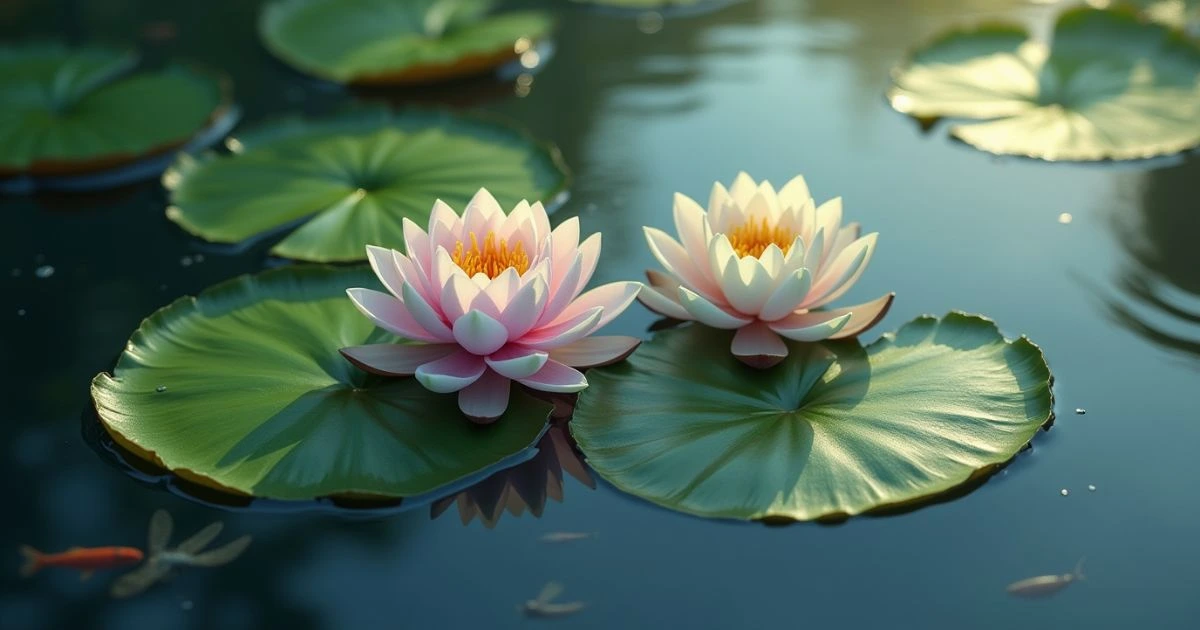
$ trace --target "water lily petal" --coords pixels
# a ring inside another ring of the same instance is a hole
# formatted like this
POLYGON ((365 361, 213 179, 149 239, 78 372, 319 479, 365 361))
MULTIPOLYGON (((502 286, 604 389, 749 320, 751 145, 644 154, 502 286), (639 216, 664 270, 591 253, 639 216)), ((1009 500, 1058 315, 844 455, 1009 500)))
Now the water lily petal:
POLYGON ((693 316, 678 302, 676 297, 679 290, 677 283, 675 288, 668 290, 650 285, 643 286, 640 290, 637 299, 648 309, 666 317, 679 320, 693 320, 693 316))
POLYGON ((890 293, 872 301, 858 305, 825 311, 825 313, 842 315, 840 314, 851 313, 850 319, 843 328, 829 339, 841 339, 856 336, 872 327, 884 318, 889 310, 894 300, 895 293, 890 293))
MULTIPOLYGON (((727 236, 722 233, 717 233, 709 243, 708 260, 709 269, 712 277, 718 279, 721 285, 725 283, 725 273, 730 266, 736 265, 739 258, 734 250, 727 236)), ((704 296, 715 303, 725 303, 724 296, 725 287, 720 286, 715 294, 704 296)))
POLYGON ((763 369, 776 365, 788 355, 788 348, 778 334, 770 329, 766 323, 761 321, 755 321, 738 329, 733 339, 731 346, 732 353, 742 362, 756 368, 763 369))
POLYGON ((490 301, 502 312, 520 286, 520 276, 515 268, 509 267, 496 277, 491 279, 484 289, 484 293, 488 296, 490 301))
POLYGON ((786 208, 799 208, 812 201, 812 197, 808 186, 803 176, 798 175, 784 185, 784 186, 779 192, 780 203, 786 208))
POLYGON ((486 424, 494 421, 503 415, 508 406, 511 384, 510 379, 489 370, 474 382, 460 391, 458 395, 458 405, 463 414, 473 421, 482 424, 486 424))
POLYGON ((759 312, 759 319, 768 322, 772 322, 783 318, 795 311, 804 300, 811 286, 811 275, 807 269, 802 268, 787 276, 778 286, 759 312))
POLYGON ((565 290, 569 288, 572 298, 579 295, 591 279, 598 264, 602 240, 602 234, 598 232, 593 234, 580 243, 578 249, 580 256, 580 274, 574 285, 569 284, 565 277, 559 290, 565 290))
POLYGON ((483 358, 468 352, 460 350, 444 358, 420 365, 414 373, 415 378, 426 388, 437 393, 448 393, 458 391, 477 381, 487 368, 483 358))
POLYGON ((743 211, 746 222, 759 222, 765 220, 771 225, 775 224, 775 213, 767 199, 761 192, 756 192, 744 207, 743 211))
POLYGON ((843 250, 814 281, 809 297, 800 307, 807 308, 814 308, 831 301, 848 291, 861 276, 868 265, 874 250, 878 234, 872 233, 854 242, 843 250))
POLYGON ((778 334, 797 341, 808 342, 820 341, 830 338, 844 328, 851 318, 851 314, 832 314, 828 312, 814 311, 803 313, 795 313, 777 321, 768 323, 769 327, 778 334))
POLYGON ((463 228, 462 218, 448 205, 439 199, 435 201, 430 215, 428 237, 431 254, 440 246, 452 252, 458 240, 466 237, 463 228))
POLYGON ((405 250, 412 263, 425 279, 431 277, 433 249, 428 234, 414 222, 406 217, 401 220, 405 245, 405 250))
POLYGON ((481 246, 486 235, 490 232, 497 232, 505 218, 503 211, 494 196, 484 188, 480 188, 467 205, 462 215, 462 222, 464 234, 475 234, 481 246))
POLYGON ((515 379, 528 377, 539 371, 550 357, 548 353, 544 351, 535 350, 511 344, 488 356, 485 360, 489 367, 501 375, 511 379, 515 379))
POLYGON ((369 263, 373 271, 387 290, 397 296, 401 295, 401 288, 405 281, 395 263, 392 250, 367 244, 366 251, 369 263))
POLYGON ((747 173, 743 171, 738 173, 729 191, 735 203, 744 208, 750 203, 751 199, 757 191, 758 186, 754 179, 747 173))
POLYGON ((542 313, 547 306, 548 296, 547 282, 541 277, 536 277, 516 291, 500 318, 501 323, 507 328, 510 340, 520 338, 530 331, 542 317, 542 313))
POLYGON ((641 339, 625 336, 596 336, 585 338, 564 346, 559 347, 550 351, 550 358, 560 363, 577 368, 585 368, 598 367, 618 362, 629 356, 641 344, 641 339))
POLYGON ((735 329, 749 323, 751 319, 728 312, 685 287, 681 286, 679 292, 681 304, 691 316, 691 318, 711 327, 725 329, 735 329))
POLYGON ((818 226, 812 237, 808 242, 809 246, 805 254, 805 259, 803 265, 816 275, 821 260, 826 250, 826 244, 827 238, 832 238, 833 235, 827 235, 822 227, 818 226))
POLYGON ((373 345, 353 346, 340 349, 340 353, 355 366, 365 371, 386 376, 410 376, 423 364, 444 358, 458 351, 457 344, 371 344, 373 345))
POLYGON ((389 294, 363 288, 349 288, 346 292, 357 308, 361 312, 381 328, 399 336, 419 341, 438 342, 443 341, 428 331, 417 322, 406 308, 401 300, 389 294))
POLYGON ((534 330, 519 340, 521 344, 534 348, 548 350, 568 344, 587 336, 596 329, 596 325, 602 316, 604 309, 600 307, 594 307, 575 316, 534 330))
POLYGON ((563 278, 579 250, 579 222, 577 217, 571 217, 554 228, 551 237, 550 253, 551 257, 550 278, 550 294, 556 294, 561 290, 563 278))
POLYGON ((405 307, 414 320, 426 331, 440 341, 447 342, 454 341, 454 336, 450 328, 437 312, 421 297, 413 285, 404 283, 401 290, 401 294, 405 307))
POLYGON ((429 276, 410 257, 397 251, 392 251, 392 259, 404 282, 412 285, 426 302, 441 315, 440 302, 436 297, 440 294, 433 291, 429 276))
POLYGON ((747 256, 726 267, 722 282, 724 293, 730 305, 739 312, 750 315, 757 315, 774 290, 773 280, 761 263, 758 258, 747 256))
POLYGON ((453 329, 454 339, 466 350, 474 354, 483 356, 492 354, 504 346, 508 339, 508 330, 502 323, 481 311, 472 309, 454 322, 453 329))
MULTIPOLYGON (((557 293, 550 294, 537 324, 542 325, 551 321, 559 316, 575 297, 572 292, 560 289, 557 293)), ((582 262, 583 256, 581 252, 577 252, 561 279, 560 285, 567 286, 576 286, 582 270, 582 262)))
POLYGON ((593 308, 598 307, 603 308, 603 314, 596 324, 597 329, 607 324, 627 308, 637 296, 642 286, 640 282, 626 281, 606 284, 588 291, 582 295, 568 306, 550 325, 558 323, 574 317, 593 308))
POLYGON ((583 374, 575 369, 553 360, 549 360, 538 372, 529 377, 517 381, 535 390, 558 393, 572 393, 580 391, 587 387, 587 381, 583 374))
POLYGON ((717 299, 721 291, 713 278, 720 277, 693 261, 683 246, 661 230, 650 227, 644 227, 644 232, 652 254, 668 272, 679 278, 681 282, 710 299, 717 299))
POLYGON ((682 194, 676 193, 674 197, 673 214, 677 232, 681 244, 692 259, 701 259, 706 255, 708 242, 712 235, 704 211, 697 202, 682 194))
POLYGON ((479 287, 462 273, 451 274, 443 286, 441 297, 441 305, 447 321, 453 323, 471 309, 471 305, 480 292, 479 287))
MULTIPOLYGON (((822 269, 827 268, 831 261, 842 251, 852 243, 861 237, 861 227, 857 222, 853 222, 839 229, 827 248, 821 263, 822 269)), ((814 270, 814 273, 820 273, 820 270, 814 270)))
POLYGON ((782 249, 774 243, 770 243, 759 257, 759 260, 768 274, 773 280, 773 284, 777 285, 782 278, 780 271, 783 270, 785 257, 782 249))
MULTIPOLYGON (((552 232, 547 213, 543 205, 539 200, 530 205, 531 215, 535 230, 537 242, 545 242, 549 239, 552 232)), ((530 252, 531 256, 534 253, 530 252)))
POLYGON ((774 225, 781 215, 782 209, 778 195, 775 188, 768 180, 763 180, 758 187, 757 196, 761 196, 765 200, 767 208, 769 212, 769 222, 774 225))
POLYGON ((707 219, 710 229, 718 232, 725 231, 727 223, 723 215, 725 208, 734 204, 733 200, 724 185, 719 182, 715 182, 711 191, 708 206, 708 214, 707 219))

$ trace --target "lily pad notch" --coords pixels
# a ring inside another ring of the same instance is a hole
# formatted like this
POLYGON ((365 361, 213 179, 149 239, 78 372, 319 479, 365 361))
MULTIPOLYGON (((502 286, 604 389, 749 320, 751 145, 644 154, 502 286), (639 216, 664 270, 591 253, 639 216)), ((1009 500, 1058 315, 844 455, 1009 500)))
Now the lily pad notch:
POLYGON ((495 12, 495 0, 278 0, 266 6, 259 18, 259 31, 263 44, 272 54, 297 70, 337 83, 360 85, 408 85, 435 82, 483 74, 519 60, 532 59, 526 55, 553 30, 554 22, 547 13, 536 11, 495 12))
POLYGON ((102 425, 120 447, 189 481, 231 494, 283 500, 307 500, 326 497, 390 499, 425 496, 517 460, 542 437, 553 405, 515 391, 507 414, 497 423, 483 428, 462 420, 454 398, 430 393, 412 379, 381 379, 361 372, 338 355, 343 345, 396 339, 372 326, 345 296, 345 288, 374 282, 368 269, 300 266, 239 277, 177 301, 148 317, 130 339, 111 374, 101 372, 92 382, 92 397, 102 425))
POLYGON ((462 207, 484 186, 507 206, 522 200, 540 201, 552 212, 566 199, 570 175, 557 147, 535 139, 525 130, 490 118, 415 108, 395 113, 375 107, 350 110, 324 119, 286 118, 231 137, 226 143, 230 153, 181 154, 162 179, 171 196, 166 216, 193 235, 212 243, 228 244, 238 251, 264 238, 283 235, 270 249, 272 256, 316 262, 349 262, 366 260, 366 244, 403 250, 404 218, 424 226, 436 199, 462 207))
POLYGON ((590 388, 580 393, 570 429, 592 470, 621 490, 666 508, 702 517, 770 521, 842 520, 853 515, 897 511, 933 502, 991 474, 1013 459, 1053 417, 1052 379, 1041 350, 1025 337, 1008 342, 990 319, 954 312, 941 318, 921 317, 865 347, 851 341, 804 344, 790 342, 788 359, 767 371, 744 366, 724 350, 732 333, 692 325, 660 331, 625 363, 589 371, 590 388))
POLYGON ((979 120, 954 124, 950 135, 978 149, 995 154, 1022 156, 1050 161, 1134 160, 1174 154, 1200 146, 1200 43, 1177 30, 1142 19, 1131 6, 1102 10, 1085 7, 1066 11, 1058 17, 1051 43, 1034 40, 1022 25, 990 25, 947 32, 913 54, 911 58, 893 71, 893 85, 886 94, 893 108, 928 125, 940 118, 979 120))
POLYGON ((69 48, 56 42, 0 48, 0 152, 0 190, 19 193, 38 188, 69 189, 94 189, 116 186, 159 174, 166 166, 171 153, 180 148, 198 150, 222 138, 237 121, 239 111, 232 101, 231 81, 224 75, 191 65, 169 64, 157 69, 142 68, 137 54, 102 48, 69 48))

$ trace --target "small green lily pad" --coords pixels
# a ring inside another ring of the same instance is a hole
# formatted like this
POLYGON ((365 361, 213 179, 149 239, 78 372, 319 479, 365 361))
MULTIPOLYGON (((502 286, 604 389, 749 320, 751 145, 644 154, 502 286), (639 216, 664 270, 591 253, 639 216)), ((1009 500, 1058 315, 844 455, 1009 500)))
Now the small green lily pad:
POLYGON ((1052 46, 1030 39, 1024 28, 1016 26, 990 26, 968 31, 955 31, 939 37, 894 72, 894 84, 888 95, 893 108, 924 121, 945 117, 986 120, 952 127, 951 135, 977 148, 993 153, 1053 160, 1080 161, 1141 159, 1177 153, 1200 145, 1200 47, 1186 36, 1163 25, 1142 21, 1132 9, 1099 10, 1085 8, 1063 12, 1055 27, 1052 46))
POLYGON ((592 469, 620 489, 670 509, 705 517, 799 520, 828 519, 921 503, 994 471, 1014 456, 1052 418, 1051 376, 1040 350, 1026 338, 1007 342, 991 320, 953 312, 943 318, 921 317, 864 348, 855 342, 804 344, 792 342, 787 360, 767 371, 745 367, 728 352, 731 332, 692 326, 660 332, 623 363, 588 371, 589 388, 580 393, 570 429, 592 469))
POLYGON ((430 393, 413 379, 385 379, 361 373, 338 354, 339 347, 397 341, 364 319, 345 295, 346 287, 375 285, 370 270, 317 267, 290 267, 224 282, 194 297, 183 298, 151 315, 132 336, 111 375, 102 372, 92 382, 92 395, 102 424, 121 446, 185 478, 230 492, 268 498, 295 500, 331 496, 405 497, 425 493, 479 472, 531 446, 540 436, 553 406, 515 390, 507 414, 493 425, 480 426, 463 419, 454 397, 430 393))
POLYGON ((21 175, 66 175, 88 173, 133 162, 147 156, 166 152, 187 142, 230 106, 226 81, 184 66, 172 65, 160 70, 133 73, 138 58, 130 53, 94 48, 71 49, 58 44, 46 43, 0 48, 0 176, 21 175))
POLYGON ((264 44, 276 56, 300 70, 334 82, 362 84, 398 84, 434 81, 480 73, 517 59, 533 42, 547 36, 554 23, 545 12, 491 13, 493 0, 282 0, 267 6, 260 17, 259 30, 264 44))
POLYGON ((519 129, 489 120, 430 110, 413 110, 393 114, 382 108, 349 112, 324 120, 287 119, 228 139, 232 155, 182 155, 163 178, 172 200, 166 215, 193 235, 216 243, 241 243, 298 226, 271 249, 272 255, 316 262, 364 261, 366 244, 403 249, 403 218, 408 218, 425 227, 434 202, 440 199, 460 211, 481 186, 490 190, 507 210, 523 199, 543 202, 551 208, 565 189, 568 175, 557 148, 538 142, 519 129))

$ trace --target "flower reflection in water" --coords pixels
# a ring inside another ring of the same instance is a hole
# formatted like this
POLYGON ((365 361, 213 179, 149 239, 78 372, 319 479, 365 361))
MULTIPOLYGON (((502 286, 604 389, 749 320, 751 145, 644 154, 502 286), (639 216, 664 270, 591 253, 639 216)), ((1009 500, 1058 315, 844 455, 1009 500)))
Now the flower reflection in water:
POLYGON ((1200 173, 1200 160, 1194 158, 1178 166, 1152 171, 1141 179, 1139 192, 1141 211, 1138 215, 1119 213, 1112 219, 1116 236, 1128 255, 1129 262, 1120 271, 1115 283, 1121 297, 1110 295, 1103 298, 1111 316, 1117 323, 1164 349, 1200 359, 1200 250, 1195 247, 1195 235, 1200 232, 1200 215, 1195 212, 1196 198, 1194 184, 1200 173))
POLYGON ((548 498, 562 503, 564 496, 564 472, 592 490, 597 485, 575 449, 565 422, 554 422, 537 445, 538 453, 531 459, 517 466, 499 472, 457 494, 436 501, 431 508, 431 518, 437 518, 447 511, 451 505, 457 504, 460 518, 464 526, 476 518, 487 528, 494 528, 505 511, 514 516, 520 516, 527 511, 535 517, 541 517, 548 498))

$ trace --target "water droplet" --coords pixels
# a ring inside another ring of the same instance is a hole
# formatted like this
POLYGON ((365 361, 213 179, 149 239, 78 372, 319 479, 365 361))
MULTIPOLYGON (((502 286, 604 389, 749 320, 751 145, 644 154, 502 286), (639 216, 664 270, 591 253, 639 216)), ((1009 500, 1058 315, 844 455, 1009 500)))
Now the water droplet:
POLYGON ((638 15, 636 21, 637 27, 642 33, 649 34, 655 34, 662 30, 664 23, 663 17, 660 13, 653 11, 649 11, 638 15))
POLYGON ((532 42, 529 38, 521 37, 514 42, 514 54, 521 55, 532 48, 532 42))
POLYGON ((35 276, 40 279, 50 278, 55 272, 55 268, 50 265, 43 265, 38 267, 35 271, 35 276))
POLYGON ((190 600, 183 600, 180 605, 181 609, 185 611, 189 611, 193 609, 194 603, 190 600))
POLYGON ((26 314, 26 310, 22 308, 17 310, 17 315, 19 316, 23 316, 26 314))
POLYGON ((181 266, 185 267, 189 267, 194 262, 190 256, 183 256, 180 260, 181 266))
POLYGON ((1096 491, 1096 486, 1091 484, 1090 483, 1087 487, 1089 491, 1093 492, 1096 491))
POLYGON ((160 385, 155 388, 155 392, 162 393, 166 391, 167 391, 167 387, 164 385, 160 385))
POLYGON ((1072 222, 1073 218, 1070 213, 1061 213, 1058 218, 1058 222, 1061 224, 1068 224, 1072 222))
POLYGON ((1064 488, 1060 490, 1060 494, 1063 496, 1068 496, 1069 494, 1069 490, 1065 488, 1064 488))
POLYGON ((1085 408, 1076 408, 1074 412, 1078 415, 1085 415, 1087 412, 1085 408))

